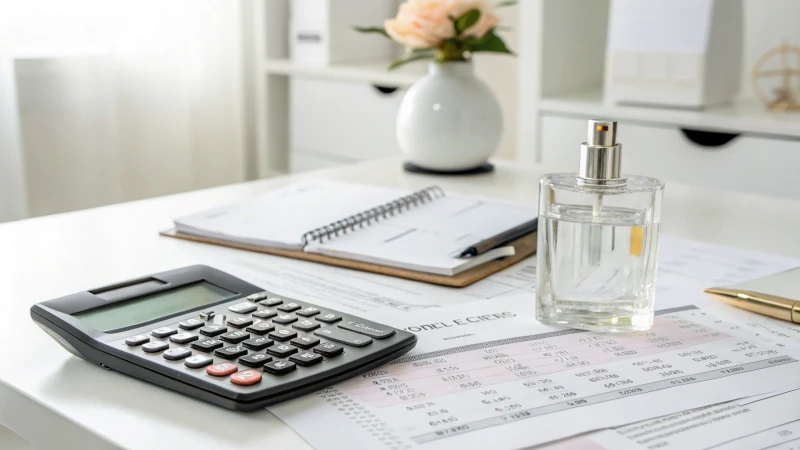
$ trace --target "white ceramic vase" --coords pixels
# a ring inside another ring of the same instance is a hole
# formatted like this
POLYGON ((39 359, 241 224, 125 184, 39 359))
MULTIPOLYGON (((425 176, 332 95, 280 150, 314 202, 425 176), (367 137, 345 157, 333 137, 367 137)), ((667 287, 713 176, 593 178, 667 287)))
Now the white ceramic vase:
POLYGON ((502 136, 503 126, 502 110, 496 98, 487 85, 475 76, 473 62, 432 62, 429 66, 429 73, 417 81, 409 88, 400 105, 397 122, 397 137, 407 161, 421 168, 439 171, 464 171, 482 166, 497 149, 502 136))

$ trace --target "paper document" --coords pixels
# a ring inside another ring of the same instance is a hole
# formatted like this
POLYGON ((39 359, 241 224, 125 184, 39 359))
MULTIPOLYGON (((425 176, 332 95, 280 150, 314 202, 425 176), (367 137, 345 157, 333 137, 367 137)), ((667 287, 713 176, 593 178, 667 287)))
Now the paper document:
POLYGON ((657 289, 657 302, 670 291, 681 292, 702 292, 703 289, 714 286, 722 286, 763 277, 800 266, 800 260, 785 257, 674 237, 663 234, 660 239, 659 249, 657 289))
MULTIPOLYGON (((453 305, 464 305, 475 301, 496 300, 527 293, 534 302, 536 279, 536 258, 532 257, 464 288, 456 289, 364 272, 246 252, 237 252, 233 260, 219 259, 216 247, 203 247, 196 250, 209 252, 209 263, 255 284, 260 285, 286 296, 307 299, 325 306, 378 320, 391 320, 395 314, 453 305)), ((690 301, 694 304, 718 303, 702 293, 702 289, 710 286, 761 277, 799 266, 800 262, 793 259, 664 236, 662 240, 659 262, 656 302, 658 309, 684 305, 690 301)))
POLYGON ((651 331, 629 334, 602 334, 547 326, 533 320, 534 300, 527 294, 504 299, 395 316, 390 324, 419 334, 418 348, 388 365, 319 392, 268 408, 317 449, 339 449, 345 442, 350 449, 407 448, 483 449, 490 443, 493 449, 516 448, 539 444, 593 430, 602 429, 767 392, 800 388, 798 350, 748 338, 737 331, 737 325, 691 306, 659 312, 651 331))
POLYGON ((760 315, 731 306, 715 300, 714 310, 727 317, 736 321, 739 326, 745 331, 752 333, 756 338, 761 340, 774 343, 778 346, 786 346, 800 350, 800 325, 760 315))
POLYGON ((751 436, 788 425, 793 427, 800 422, 800 389, 778 395, 767 396, 758 400, 745 403, 734 401, 681 412, 608 430, 589 434, 542 447, 547 450, 561 450, 586 448, 614 450, 648 450, 666 448, 672 448, 684 450, 700 450, 710 448, 743 449, 750 450, 763 448, 778 443, 800 439, 800 433, 777 433, 763 445, 754 445, 751 436))
POLYGON ((330 266, 249 253, 241 253, 232 261, 215 260, 214 265, 259 286, 264 286, 279 294, 306 300, 346 312, 380 321, 394 318, 398 314, 454 305, 465 305, 471 302, 483 300, 495 300, 526 292, 532 299, 535 292, 535 259, 526 260, 464 288, 457 289, 381 275, 330 266))
MULTIPOLYGON (((674 414, 613 429, 596 432, 547 445, 541 448, 549 450, 584 449, 634 449, 638 450, 662 448, 698 449, 702 448, 739 449, 747 450, 764 448, 795 440, 800 441, 800 390, 776 392, 674 414)), ((736 330, 758 340, 773 343, 777 348, 786 347, 800 350, 800 327, 794 324, 759 315, 716 302, 709 302, 714 308, 708 308, 718 319, 733 323, 736 330)))
POLYGON ((800 420, 780 425, 715 447, 714 450, 746 450, 759 449, 782 450, 797 450, 800 446, 800 420))

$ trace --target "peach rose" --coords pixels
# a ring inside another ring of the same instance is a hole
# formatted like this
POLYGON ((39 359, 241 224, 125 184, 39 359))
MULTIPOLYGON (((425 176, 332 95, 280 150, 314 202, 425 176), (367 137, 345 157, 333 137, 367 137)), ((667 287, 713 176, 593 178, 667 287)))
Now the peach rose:
POLYGON ((473 9, 481 10, 481 16, 477 23, 464 31, 463 35, 481 37, 498 24, 499 18, 495 15, 492 7, 487 0, 409 0, 401 5, 396 18, 385 21, 384 26, 387 33, 396 41, 410 48, 430 48, 438 46, 443 40, 455 38, 455 31, 450 17, 460 17, 465 13, 473 9))

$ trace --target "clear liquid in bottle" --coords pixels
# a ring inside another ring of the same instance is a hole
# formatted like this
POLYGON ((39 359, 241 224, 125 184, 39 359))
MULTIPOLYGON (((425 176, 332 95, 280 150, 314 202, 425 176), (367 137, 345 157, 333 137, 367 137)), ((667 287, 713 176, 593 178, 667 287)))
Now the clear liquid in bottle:
POLYGON ((650 328, 653 319, 658 236, 661 225, 647 221, 643 211, 623 208, 604 208, 598 218, 591 206, 553 205, 552 211, 540 217, 539 233, 541 241, 539 264, 550 270, 541 270, 537 288, 541 300, 537 312, 543 321, 581 328, 611 331, 641 330, 650 328))

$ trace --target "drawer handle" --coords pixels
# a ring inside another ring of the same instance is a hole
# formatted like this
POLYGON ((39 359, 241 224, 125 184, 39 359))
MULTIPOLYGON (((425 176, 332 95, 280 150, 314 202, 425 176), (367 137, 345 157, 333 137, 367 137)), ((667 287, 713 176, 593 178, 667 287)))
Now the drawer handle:
POLYGON ((398 87, 394 86, 390 86, 372 85, 374 89, 375 89, 381 93, 381 94, 390 95, 392 94, 399 89, 398 87))
POLYGON ((687 139, 696 144, 702 147, 714 148, 724 146, 739 136, 739 134, 715 132, 710 131, 681 128, 680 130, 687 139))

